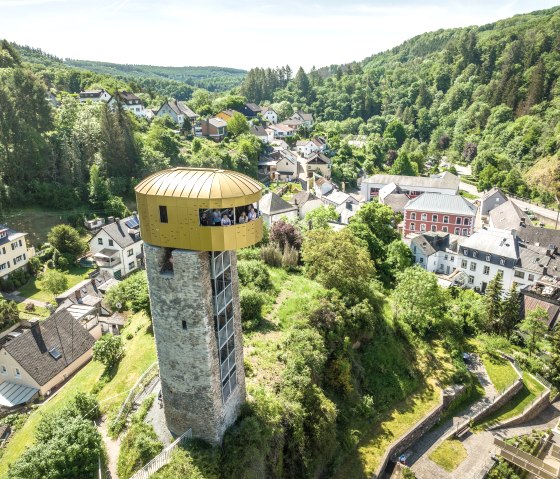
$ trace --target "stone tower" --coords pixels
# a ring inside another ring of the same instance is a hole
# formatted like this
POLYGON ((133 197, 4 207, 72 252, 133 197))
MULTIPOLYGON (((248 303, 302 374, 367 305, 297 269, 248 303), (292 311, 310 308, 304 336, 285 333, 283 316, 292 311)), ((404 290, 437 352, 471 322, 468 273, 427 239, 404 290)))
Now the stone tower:
POLYGON ((214 444, 219 444, 226 429, 236 420, 240 407, 245 399, 245 382, 236 259, 235 249, 258 243, 262 238, 262 220, 258 212, 258 202, 262 194, 260 184, 245 175, 230 171, 205 169, 177 168, 157 173, 143 180, 136 188, 136 192, 145 256, 154 331, 159 365, 165 416, 168 428, 175 435, 180 435, 192 427, 193 435, 214 444))

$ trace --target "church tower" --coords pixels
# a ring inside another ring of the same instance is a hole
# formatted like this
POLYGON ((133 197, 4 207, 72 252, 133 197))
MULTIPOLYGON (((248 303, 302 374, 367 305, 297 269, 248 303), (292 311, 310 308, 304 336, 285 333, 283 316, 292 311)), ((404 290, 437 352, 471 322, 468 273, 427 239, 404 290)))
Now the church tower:
POLYGON ((258 213, 258 202, 262 194, 261 185, 249 177, 233 171, 211 169, 175 168, 156 173, 143 180, 135 188, 145 255, 153 324, 160 374, 165 418, 170 432, 179 436, 192 427, 193 435, 214 444, 221 443, 224 432, 236 419, 245 398, 245 383, 236 253, 237 249, 258 243, 262 238, 262 219, 258 213))

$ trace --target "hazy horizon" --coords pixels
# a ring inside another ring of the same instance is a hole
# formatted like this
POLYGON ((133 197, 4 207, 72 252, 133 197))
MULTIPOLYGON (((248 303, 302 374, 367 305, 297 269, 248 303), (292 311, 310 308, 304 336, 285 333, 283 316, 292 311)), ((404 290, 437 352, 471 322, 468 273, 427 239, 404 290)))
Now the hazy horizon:
POLYGON ((155 7, 146 0, 99 0, 95 3, 75 0, 0 0, 0 36, 16 43, 40 49, 57 57, 117 63, 165 66, 215 66, 248 69, 256 66, 271 67, 288 64, 294 69, 302 66, 306 69, 361 60, 376 53, 389 49, 418 34, 439 29, 486 24, 518 14, 554 7, 556 2, 552 0, 521 1, 475 0, 466 5, 462 2, 440 0, 412 2, 408 0, 396 0, 390 3, 377 1, 349 0, 342 5, 332 0, 320 0, 302 5, 294 0, 285 0, 280 8, 269 0, 218 0, 208 5, 202 5, 192 0, 161 0, 155 7))

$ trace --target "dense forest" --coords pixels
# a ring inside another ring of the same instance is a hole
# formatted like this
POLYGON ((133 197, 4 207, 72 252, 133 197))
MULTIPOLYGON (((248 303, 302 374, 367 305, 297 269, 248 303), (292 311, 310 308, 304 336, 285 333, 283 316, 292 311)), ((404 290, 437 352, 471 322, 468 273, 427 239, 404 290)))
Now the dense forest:
POLYGON ((441 30, 420 35, 389 51, 372 56, 359 63, 305 72, 300 69, 285 87, 284 72, 256 68, 250 71, 241 87, 241 93, 250 100, 272 102, 275 106, 286 102, 310 111, 323 123, 317 127, 329 136, 329 143, 336 148, 341 138, 348 134, 366 136, 366 151, 352 152, 348 148, 338 153, 333 170, 341 180, 355 181, 361 169, 370 173, 392 164, 400 152, 404 171, 423 173, 426 159, 447 157, 453 162, 469 162, 482 190, 497 184, 510 192, 551 201, 555 191, 551 183, 558 174, 558 150, 560 146, 560 7, 515 17, 479 27, 441 30))

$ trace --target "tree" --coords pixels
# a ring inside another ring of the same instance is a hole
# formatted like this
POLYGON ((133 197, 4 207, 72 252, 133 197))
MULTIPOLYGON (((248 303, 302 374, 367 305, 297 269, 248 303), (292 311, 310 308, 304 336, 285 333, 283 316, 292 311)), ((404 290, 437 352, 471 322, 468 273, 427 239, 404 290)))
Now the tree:
POLYGON ((394 175, 415 176, 418 174, 417 167, 415 168, 411 162, 407 153, 401 152, 397 157, 391 168, 390 172, 394 175))
POLYGON ((311 230, 306 234, 302 250, 302 255, 307 274, 321 283, 328 289, 335 289, 351 298, 356 297, 362 299, 369 295, 369 284, 374 275, 375 269, 367 251, 364 245, 354 237, 348 229, 344 229, 339 232, 320 229, 322 230, 311 230))
POLYGON ((282 220, 280 220, 272 224, 269 235, 269 241, 276 244, 279 248, 283 252, 286 246, 300 250, 302 242, 302 236, 298 228, 293 225, 282 220))
POLYGON ((305 222, 310 228, 315 229, 324 229, 329 228, 329 222, 338 222, 339 216, 334 207, 335 206, 323 206, 316 208, 309 212, 305 216, 305 222))
POLYGON ((488 318, 488 322, 493 331, 499 334, 503 334, 504 330, 502 322, 502 298, 503 286, 501 273, 498 273, 489 283, 485 295, 486 313, 488 318))
POLYGON ((124 355, 124 349, 121 337, 108 334, 101 337, 93 346, 93 359, 102 363, 109 369, 113 368, 121 359, 124 355))
POLYGON ((406 131, 404 126, 400 120, 394 120, 388 124, 384 132, 383 137, 391 137, 395 139, 397 144, 397 147, 400 148, 404 142, 407 136, 406 131))
POLYGON ((55 295, 59 294, 68 289, 68 280, 67 276, 63 273, 59 271, 53 269, 49 269, 42 274, 41 281, 43 288, 47 291, 55 295))
POLYGON ((560 388, 560 325, 557 325, 554 329, 552 333, 549 337, 549 341, 551 345, 550 356, 549 378, 556 388, 560 388))
POLYGON ((249 126, 246 118, 243 114, 239 112, 235 112, 232 116, 227 123, 227 128, 228 134, 235 138, 249 131, 249 126))
POLYGON ((401 240, 396 240, 389 244, 387 251, 387 257, 384 263, 384 269, 390 276, 393 280, 397 274, 402 272, 407 268, 411 267, 414 263, 414 258, 410 248, 401 240))
POLYGON ((143 310, 149 317, 151 312, 146 271, 139 271, 127 277, 112 287, 108 290, 104 299, 111 309, 116 310, 130 310, 135 313, 143 310))
POLYGON ((531 356, 535 349, 539 340, 543 337, 547 330, 548 317, 548 313, 543 307, 539 306, 527 314, 525 318, 520 324, 520 331, 527 333, 526 341, 529 351, 529 356, 531 356))
POLYGON ((106 179, 101 177, 99 166, 95 164, 90 167, 89 192, 89 201, 93 208, 101 210, 104 209, 105 204, 110 197, 110 193, 107 181, 106 179))
POLYGON ((509 339, 515 327, 519 321, 520 309, 521 304, 520 295, 515 285, 512 286, 502 304, 502 316, 501 320, 502 326, 501 328, 504 332, 506 337, 509 339))
POLYGON ((417 266, 406 269, 397 275, 397 285, 394 291, 393 297, 394 311, 395 315, 400 321, 409 326, 414 333, 421 337, 425 337, 430 332, 435 330, 445 315, 448 307, 448 300, 438 283, 435 275, 417 266))
POLYGON ((81 240, 80 236, 77 230, 68 225, 61 224, 53 227, 47 235, 48 242, 63 255, 69 255, 72 259, 74 261, 86 250, 87 246, 85 242, 81 240))
POLYGON ((77 415, 75 410, 67 408, 56 414, 45 416, 38 425, 35 435, 35 444, 25 450, 16 462, 9 467, 8 474, 8 479, 42 479, 46 478, 69 479, 92 477, 97 472, 99 458, 103 453, 103 446, 100 434, 91 420, 77 415))
POLYGON ((17 305, 15 301, 10 301, 5 299, 0 296, 0 329, 2 329, 12 324, 13 324, 19 320, 19 311, 17 305))

